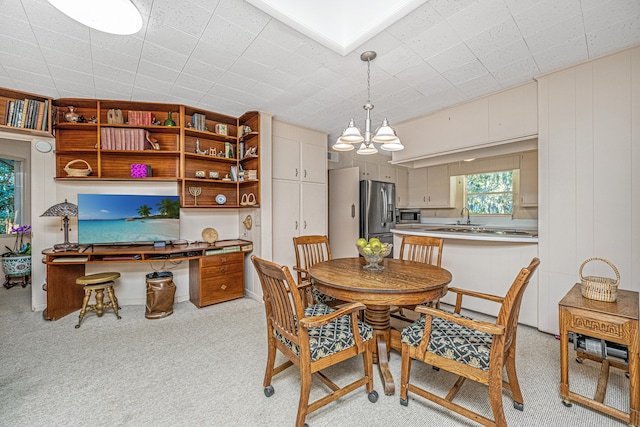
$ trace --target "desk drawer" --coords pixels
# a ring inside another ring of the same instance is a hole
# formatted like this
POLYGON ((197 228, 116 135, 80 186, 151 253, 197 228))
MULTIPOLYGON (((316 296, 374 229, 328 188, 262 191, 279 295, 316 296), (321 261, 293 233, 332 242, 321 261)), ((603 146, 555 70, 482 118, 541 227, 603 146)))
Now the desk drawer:
POLYGON ((243 297, 244 295, 244 253, 229 253, 227 254, 218 254, 190 261, 189 287, 190 291, 190 299, 195 306, 201 307, 243 297))
POLYGON ((564 307, 569 316, 567 320, 567 327, 569 331, 580 333, 596 338, 599 338, 625 344, 630 342, 632 333, 637 333, 636 320, 572 307, 564 307))
POLYGON ((239 252, 223 254, 205 257, 201 259, 201 266, 204 268, 213 267, 233 263, 243 263, 244 253, 239 252))
POLYGON ((219 276, 220 277, 224 277, 225 275, 236 274, 243 271, 244 267, 242 261, 236 262, 203 267, 201 270, 201 276, 203 281, 207 280, 207 278, 219 276))
POLYGON ((224 276, 207 279, 203 279, 201 289, 201 293, 200 298, 202 305, 207 305, 243 297, 244 293, 243 273, 237 273, 235 274, 229 274, 224 276))

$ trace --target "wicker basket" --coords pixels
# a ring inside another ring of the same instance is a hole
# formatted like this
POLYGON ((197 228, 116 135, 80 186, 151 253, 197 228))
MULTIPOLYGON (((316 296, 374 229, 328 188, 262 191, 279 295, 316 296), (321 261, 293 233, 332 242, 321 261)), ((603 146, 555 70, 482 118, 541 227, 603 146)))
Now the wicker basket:
POLYGON ((84 177, 90 175, 92 171, 92 169, 88 162, 84 160, 80 159, 75 159, 66 164, 64 168, 65 171, 69 177, 84 177), (81 169, 71 168, 70 166, 78 162, 81 162, 85 164, 87 168, 85 169, 81 169))
POLYGON ((617 297, 617 288, 620 281, 620 275, 618 269, 610 262, 605 259, 594 257, 586 260, 580 267, 579 273, 581 281, 581 290, 582 296, 594 300, 609 302, 615 302, 617 297), (613 270, 616 277, 615 279, 595 276, 583 276, 582 273, 583 268, 589 261, 597 260, 607 263, 613 270))

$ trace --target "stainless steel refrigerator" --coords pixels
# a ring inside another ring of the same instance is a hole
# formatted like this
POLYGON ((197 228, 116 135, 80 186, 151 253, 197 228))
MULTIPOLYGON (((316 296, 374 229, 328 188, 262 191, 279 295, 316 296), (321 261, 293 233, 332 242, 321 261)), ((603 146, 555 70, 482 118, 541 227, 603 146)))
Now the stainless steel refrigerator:
MULTIPOLYGON (((391 183, 369 180, 362 180, 360 183, 360 236, 368 240, 373 237, 377 237, 383 243, 393 244, 393 235, 390 230, 395 227, 395 184, 391 183)), ((389 256, 393 258, 393 250, 389 256)))

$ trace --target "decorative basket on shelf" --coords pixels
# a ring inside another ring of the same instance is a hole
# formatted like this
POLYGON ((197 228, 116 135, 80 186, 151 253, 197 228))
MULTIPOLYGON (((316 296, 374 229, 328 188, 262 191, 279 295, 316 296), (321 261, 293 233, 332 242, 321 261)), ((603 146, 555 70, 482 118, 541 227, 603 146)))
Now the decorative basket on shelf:
POLYGON ((605 259, 596 257, 585 260, 580 267, 579 273, 581 281, 581 290, 582 296, 589 299, 607 302, 615 302, 617 297, 617 288, 620 281, 620 275, 618 270, 612 263, 605 259), (616 278, 610 278, 594 276, 582 276, 583 267, 588 263, 595 260, 599 260, 609 265, 614 271, 616 278))
POLYGON ((67 163, 63 170, 67 173, 67 176, 72 177, 85 177, 91 175, 92 169, 88 162, 84 160, 80 159, 76 159, 67 163), (72 165, 79 162, 86 164, 86 169, 71 168, 71 164, 72 165))

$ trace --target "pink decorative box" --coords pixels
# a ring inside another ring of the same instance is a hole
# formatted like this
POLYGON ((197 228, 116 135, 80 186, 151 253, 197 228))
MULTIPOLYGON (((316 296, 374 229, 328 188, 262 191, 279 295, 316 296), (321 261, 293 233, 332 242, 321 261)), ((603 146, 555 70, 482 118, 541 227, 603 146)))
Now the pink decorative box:
POLYGON ((134 178, 144 178, 151 177, 152 175, 152 171, 151 166, 144 164, 132 164, 131 167, 131 177, 134 178))

